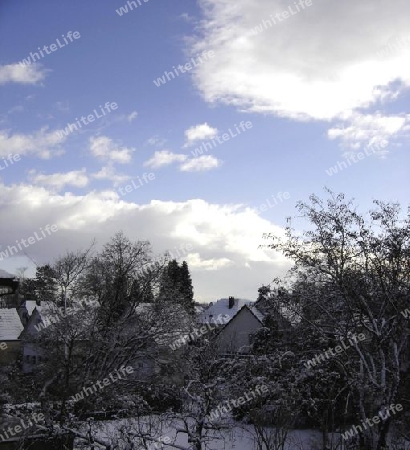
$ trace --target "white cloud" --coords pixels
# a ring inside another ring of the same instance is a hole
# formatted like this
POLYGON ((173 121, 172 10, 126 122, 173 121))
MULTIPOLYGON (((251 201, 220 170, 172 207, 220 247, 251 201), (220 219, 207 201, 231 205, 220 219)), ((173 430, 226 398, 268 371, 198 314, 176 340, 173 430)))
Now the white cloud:
POLYGON ((197 158, 188 159, 188 156, 184 154, 177 154, 167 150, 163 150, 161 151, 156 151, 153 157, 143 163, 144 167, 160 168, 175 163, 181 163, 180 167, 180 171, 189 172, 194 172, 210 170, 219 167, 221 162, 215 157, 207 154, 197 158))
POLYGON ((379 53, 395 37, 408 34, 408 19, 410 11, 410 3, 406 0, 397 0, 394 5, 384 0, 348 0, 342 1, 314 0, 311 6, 275 24, 263 26, 261 20, 270 20, 272 15, 288 10, 289 3, 282 0, 239 0, 233 5, 231 0, 201 0, 200 4, 204 12, 204 18, 200 30, 200 35, 190 49, 193 56, 204 50, 214 50, 215 57, 198 66, 194 73, 194 80, 207 102, 222 102, 244 110, 302 119, 329 119, 336 118, 362 107, 367 107, 380 100, 387 100, 397 88, 393 83, 401 80, 401 90, 410 85, 410 45, 402 45, 382 58, 379 53), (261 26, 263 32, 253 35, 252 28, 261 26))
POLYGON ((177 162, 182 162, 186 160, 187 156, 183 154, 177 154, 172 152, 168 150, 163 150, 161 151, 156 151, 153 157, 145 162, 143 163, 144 167, 148 167, 157 168, 165 166, 177 162))
POLYGON ((384 47, 379 50, 378 55, 380 58, 384 58, 395 53, 402 50, 406 47, 410 47, 410 36, 408 35, 400 35, 402 36, 397 36, 393 39, 389 39, 389 40, 384 47))
MULTIPOLYGON (((249 209, 238 205, 225 205, 211 204, 199 199, 180 202, 154 200, 147 204, 128 203, 114 191, 90 192, 84 195, 69 193, 58 195, 38 186, 28 185, 3 186, 0 182, 0 210, 7 213, 8 221, 0 221, 1 244, 6 247, 18 239, 26 238, 47 224, 57 224, 59 231, 27 249, 27 254, 39 264, 51 262, 68 248, 84 248, 96 237, 99 248, 120 229, 133 240, 149 238, 156 254, 169 250, 178 257, 176 249, 189 248, 189 252, 182 254, 182 258, 190 261, 196 299, 209 300, 229 295, 254 299, 261 284, 269 282, 273 277, 282 275, 289 265, 282 256, 269 249, 258 249, 258 245, 263 243, 262 234, 270 231, 282 236, 283 229, 265 220, 249 209), (212 283, 208 282, 210 269, 219 269, 212 272, 212 283)), ((2 262, 5 270, 14 265, 14 257, 2 262)), ((24 265, 32 265, 28 260, 24 265)), ((19 261, 20 266, 25 261, 19 261)))
POLYGON ((211 139, 217 136, 218 132, 217 128, 213 128, 206 123, 190 127, 189 129, 185 131, 185 136, 187 141, 184 147, 188 146, 193 145, 198 141, 207 139, 211 139))
POLYGON ((0 130, 0 156, 5 156, 11 153, 23 155, 31 154, 47 160, 53 156, 60 155, 63 153, 61 146, 65 141, 67 137, 59 135, 56 131, 48 132, 48 127, 44 127, 32 134, 16 134, 12 135, 6 130, 0 130))
POLYGON ((31 183, 32 182, 37 185, 47 186, 58 191, 67 186, 72 186, 80 188, 87 186, 89 180, 88 179, 85 167, 81 170, 77 171, 72 171, 64 173, 56 173, 47 175, 43 174, 38 174, 35 170, 29 171, 31 183))
POLYGON ((100 136, 96 137, 90 137, 90 150, 93 155, 104 160, 123 164, 131 161, 132 152, 136 149, 127 147, 122 147, 106 136, 100 136))
POLYGON ((219 167, 221 163, 218 159, 211 155, 205 155, 195 158, 185 161, 180 167, 181 171, 191 172, 204 171, 213 169, 219 167))
POLYGON ((409 129, 410 119, 410 115, 405 115, 385 116, 378 112, 373 114, 366 114, 354 113, 345 123, 331 128, 328 132, 328 136, 331 140, 340 139, 343 147, 359 148, 364 145, 379 145, 384 142, 388 141, 399 134, 405 132, 409 129))
POLYGON ((91 174, 92 178, 99 180, 108 180, 113 182, 114 186, 117 186, 122 183, 130 179, 131 178, 130 176, 118 173, 113 167, 109 165, 110 166, 105 166, 98 172, 91 174))
POLYGON ((41 65, 36 63, 29 65, 21 65, 17 63, 16 64, 0 65, 0 85, 8 83, 31 84, 35 84, 41 81, 45 78, 46 74, 49 70, 43 69, 41 65))
POLYGON ((166 144, 167 140, 165 139, 160 138, 158 135, 155 135, 148 139, 145 143, 145 145, 149 145, 153 146, 160 147, 166 144))
POLYGON ((159 138, 158 136, 154 136, 150 138, 146 141, 146 144, 151 145, 155 145, 159 142, 159 138))
POLYGON ((213 258, 209 259, 201 260, 199 253, 190 253, 186 259, 187 262, 191 270, 194 269, 215 270, 234 264, 232 261, 227 258, 219 258, 217 259, 213 258))
POLYGON ((131 122, 137 118, 138 116, 138 112, 136 111, 134 111, 128 115, 127 118, 128 121, 131 122))

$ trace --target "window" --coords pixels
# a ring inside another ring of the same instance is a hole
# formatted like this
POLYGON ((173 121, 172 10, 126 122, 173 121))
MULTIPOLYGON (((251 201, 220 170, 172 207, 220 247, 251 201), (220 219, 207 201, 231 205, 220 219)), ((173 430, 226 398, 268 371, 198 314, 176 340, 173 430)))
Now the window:
POLYGON ((252 345, 254 344, 257 332, 256 334, 256 332, 254 333, 250 333, 249 336, 249 344, 252 345))

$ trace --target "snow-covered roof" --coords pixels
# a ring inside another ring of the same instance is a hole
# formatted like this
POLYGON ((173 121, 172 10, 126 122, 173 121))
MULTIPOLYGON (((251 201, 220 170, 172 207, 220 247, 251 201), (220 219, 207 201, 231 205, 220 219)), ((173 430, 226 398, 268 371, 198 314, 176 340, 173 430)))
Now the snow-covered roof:
POLYGON ((68 319, 68 321, 73 320, 77 321, 77 326, 84 330, 94 320, 97 303, 96 301, 69 302, 66 308, 49 301, 42 301, 40 306, 36 304, 34 309, 25 328, 24 333, 26 336, 33 337, 41 331, 41 327, 37 327, 38 323, 43 323, 45 329, 51 325, 55 325, 64 320, 68 319))
POLYGON ((204 304, 205 305, 201 305, 195 304, 194 308, 196 316, 197 315, 199 315, 204 312, 203 311, 207 309, 208 306, 204 304))
POLYGON ((24 328, 22 324, 19 316, 16 309, 8 309, 2 308, 0 311, 0 341, 17 340, 24 328))
POLYGON ((264 314, 259 310, 258 310, 256 306, 252 305, 248 305, 249 309, 257 319, 262 323, 265 318, 264 314))
MULTIPOLYGON (((67 307, 65 311, 63 306, 59 306, 52 302, 46 301, 42 301, 40 305, 36 305, 35 301, 33 311, 36 310, 40 316, 42 320, 48 319, 52 316, 61 315, 71 315, 83 311, 85 307, 89 309, 94 309, 98 307, 98 302, 93 300, 86 300, 88 301, 76 302, 67 301, 67 307)), ((26 301, 26 308, 29 309, 27 303, 26 301)))
POLYGON ((15 277, 16 276, 9 273, 2 269, 0 269, 0 278, 9 278, 14 279, 15 277))
POLYGON ((249 306, 254 303, 250 300, 234 298, 234 303, 232 308, 229 308, 229 298, 218 299, 216 303, 212 304, 204 311, 198 316, 198 322, 202 324, 221 324, 220 321, 222 317, 225 323, 229 322, 239 311, 243 306, 247 305, 249 306))

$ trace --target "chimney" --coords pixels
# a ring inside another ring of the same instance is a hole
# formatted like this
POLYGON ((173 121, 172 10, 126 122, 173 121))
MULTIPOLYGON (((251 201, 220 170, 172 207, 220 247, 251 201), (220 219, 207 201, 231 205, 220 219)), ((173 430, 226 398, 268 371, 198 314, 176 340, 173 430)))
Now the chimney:
POLYGON ((232 309, 233 308, 235 304, 235 300, 233 296, 230 296, 229 299, 228 305, 229 309, 232 309))

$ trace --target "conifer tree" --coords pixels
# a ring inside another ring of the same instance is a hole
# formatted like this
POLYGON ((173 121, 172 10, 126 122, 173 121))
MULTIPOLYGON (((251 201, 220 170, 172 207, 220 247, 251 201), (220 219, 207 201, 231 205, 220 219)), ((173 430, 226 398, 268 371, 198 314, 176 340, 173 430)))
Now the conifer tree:
POLYGON ((192 281, 187 262, 184 260, 180 268, 180 290, 183 296, 185 306, 188 311, 193 312, 194 310, 194 297, 192 281))
POLYGON ((177 303, 181 304, 188 312, 192 313, 194 312, 193 289, 191 277, 189 271, 188 265, 185 260, 180 267, 178 263, 175 259, 170 261, 164 270, 163 276, 161 281, 160 292, 159 294, 160 298, 168 298, 177 303))

